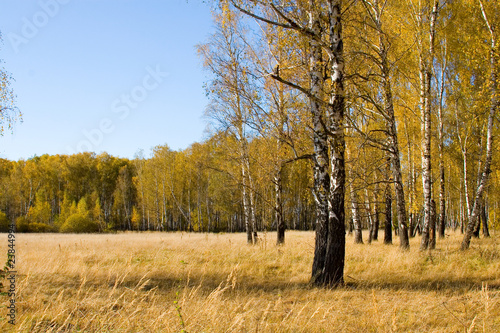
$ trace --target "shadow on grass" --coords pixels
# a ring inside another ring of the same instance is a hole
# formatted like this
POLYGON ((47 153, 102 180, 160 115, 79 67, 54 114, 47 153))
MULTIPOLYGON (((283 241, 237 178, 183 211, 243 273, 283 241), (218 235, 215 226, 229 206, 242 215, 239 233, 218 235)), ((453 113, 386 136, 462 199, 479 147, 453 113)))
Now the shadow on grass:
MULTIPOLYGON (((469 291, 480 291, 483 287, 483 281, 475 281, 468 279, 443 279, 437 280, 424 279, 416 281, 396 281, 386 282, 354 281, 347 281, 344 285, 328 289, 348 291, 362 291, 375 290, 398 291, 411 291, 430 292, 435 291, 440 292, 461 293, 469 291)), ((185 278, 179 279, 156 276, 144 280, 142 284, 136 279, 132 279, 126 280, 120 285, 131 289, 140 289, 146 291, 155 288, 163 292, 168 292, 177 291, 183 288, 199 288, 199 291, 208 294, 219 288, 225 288, 232 289, 232 282, 225 277, 218 275, 205 275, 201 277, 190 276, 189 279, 185 278)), ((237 278, 234 288, 238 293, 249 294, 261 293, 266 294, 276 294, 286 290, 310 290, 321 289, 321 287, 314 286, 307 281, 291 282, 275 279, 263 280, 246 276, 237 278)), ((498 279, 494 281, 484 281, 490 291, 500 290, 500 283, 498 279)), ((346 280, 350 279, 346 276, 346 280)))
POLYGON ((350 281, 345 284, 344 288, 348 290, 377 290, 400 291, 415 291, 430 292, 434 291, 445 292, 456 292, 477 291, 483 289, 483 282, 487 284, 488 290, 500 290, 500 283, 497 281, 473 281, 469 279, 423 279, 416 281, 402 281, 382 282, 358 281, 352 282, 350 281))
MULTIPOLYGON (((278 294, 284 291, 303 290, 320 290, 322 287, 317 287, 304 280, 291 282, 276 277, 267 279, 248 276, 237 276, 235 280, 223 274, 188 275, 180 277, 170 276, 166 274, 157 273, 145 277, 135 276, 128 276, 124 279, 111 279, 104 281, 100 279, 85 281, 85 288, 91 287, 98 289, 127 288, 134 291, 146 292, 155 289, 163 293, 174 293, 185 288, 196 289, 203 294, 209 294, 218 289, 229 289, 234 290, 241 294, 278 294)), ((370 290, 437 292, 463 293, 469 291, 480 291, 486 283, 489 291, 494 291, 500 290, 500 280, 483 281, 467 279, 423 279, 411 281, 395 280, 388 282, 359 280, 353 281, 352 277, 346 276, 344 285, 326 289, 345 291, 372 291, 370 290)), ((81 279, 74 277, 65 277, 59 276, 58 279, 51 279, 50 286, 52 290, 69 289, 78 290, 81 285, 81 279)))

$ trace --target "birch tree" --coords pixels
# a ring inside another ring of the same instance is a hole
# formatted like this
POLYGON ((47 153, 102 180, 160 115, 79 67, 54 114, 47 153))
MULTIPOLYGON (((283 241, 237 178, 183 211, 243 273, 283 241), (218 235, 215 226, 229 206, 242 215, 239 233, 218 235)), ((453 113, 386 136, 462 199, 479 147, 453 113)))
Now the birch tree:
POLYGON ((204 61, 204 66, 209 69, 215 76, 211 83, 209 90, 213 98, 209 107, 209 112, 230 134, 234 136, 239 144, 239 153, 241 176, 242 201, 247 235, 247 242, 254 245, 257 241, 257 236, 252 178, 250 171, 250 160, 248 143, 249 139, 249 134, 247 123, 249 116, 249 106, 245 103, 244 92, 248 87, 250 78, 245 64, 247 60, 245 43, 240 36, 244 33, 239 22, 238 14, 225 9, 222 14, 215 14, 214 18, 217 24, 215 33, 209 43, 199 46, 198 50, 204 61))
POLYGON ((479 179, 474 202, 472 210, 470 214, 461 247, 464 250, 469 248, 472 235, 478 223, 480 213, 481 203, 483 196, 491 171, 491 166, 493 154, 493 125, 496 113, 498 109, 498 56, 497 33, 497 21, 491 19, 492 15, 497 20, 499 8, 497 2, 488 3, 488 8, 482 0, 479 1, 482 17, 487 28, 489 37, 490 47, 489 53, 490 71, 489 85, 490 91, 490 104, 487 124, 486 147, 486 155, 479 179))
POLYGON ((345 182, 344 151, 345 147, 343 122, 345 105, 344 88, 344 69, 341 10, 342 1, 320 1, 310 0, 306 3, 259 2, 230 0, 232 4, 242 12, 260 21, 292 30, 302 36, 309 43, 309 87, 304 87, 299 84, 285 80, 278 75, 272 77, 304 93, 310 99, 310 109, 313 126, 314 158, 314 192, 316 203, 316 241, 312 272, 312 283, 320 285, 335 285, 343 283, 343 274, 345 254, 344 198, 345 182), (268 10, 274 11, 280 20, 270 19, 263 14, 268 10), (305 18, 302 12, 308 16, 307 25, 303 24, 305 18), (323 61, 323 52, 328 56, 328 61, 323 61), (328 83, 325 82, 325 73, 328 73, 328 83), (326 16, 322 14, 324 9, 328 12, 326 16))
MULTIPOLYGON (((434 58, 434 48, 436 29, 436 23, 439 7, 439 0, 433 0, 433 4, 432 9, 429 15, 429 23, 428 48, 427 50, 422 36, 417 36, 417 43, 419 50, 420 99, 422 119, 422 178, 424 202, 424 219, 422 231, 422 238, 420 248, 422 250, 429 248, 429 230, 431 222, 432 179, 431 156, 431 96, 432 66, 434 58)), ((424 25, 426 21, 424 21, 426 7, 422 6, 417 16, 417 22, 419 27, 419 31, 424 31, 424 25)))
MULTIPOLYGON (((3 136, 6 129, 10 131, 13 129, 13 125, 18 121, 22 121, 22 115, 17 106, 16 105, 16 96, 11 86, 14 80, 11 74, 2 67, 3 62, 0 58, 0 136, 3 136)), ((0 31, 0 43, 3 41, 2 36, 0 31)))
POLYGON ((384 13, 387 9, 387 2, 381 3, 377 0, 370 1, 363 0, 363 4, 370 20, 369 26, 374 30, 376 42, 370 42, 368 35, 364 40, 370 50, 375 50, 375 56, 366 56, 374 62, 379 71, 379 75, 380 79, 378 83, 380 88, 371 93, 382 95, 382 100, 380 104, 375 97, 370 96, 366 98, 382 116, 386 125, 385 132, 388 138, 386 143, 381 147, 388 152, 389 160, 388 162, 392 172, 392 178, 394 183, 400 242, 401 249, 409 249, 408 225, 407 220, 406 207, 399 148, 398 137, 391 82, 391 74, 392 70, 389 58, 389 47, 388 34, 384 29, 383 22, 384 13))

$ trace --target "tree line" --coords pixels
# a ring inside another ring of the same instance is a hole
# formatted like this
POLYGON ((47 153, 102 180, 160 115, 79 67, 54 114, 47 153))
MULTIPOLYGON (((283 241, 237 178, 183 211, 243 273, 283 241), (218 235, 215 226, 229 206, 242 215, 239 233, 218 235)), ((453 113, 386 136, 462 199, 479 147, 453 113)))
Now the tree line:
MULTIPOLYGON (((73 155, 45 155, 17 161, 0 160, 0 188, 1 230, 5 232, 11 220, 16 222, 18 232, 110 232, 124 230, 219 232, 245 232, 242 198, 242 182, 235 159, 226 153, 232 143, 229 137, 214 137, 205 142, 194 144, 182 151, 173 151, 167 145, 155 147, 150 157, 144 158, 141 153, 132 160, 114 157, 108 154, 81 153, 73 155)), ((283 181, 291 185, 283 191, 283 213, 291 229, 309 230, 315 227, 310 217, 314 208, 310 193, 307 162, 288 166, 283 173, 283 181)), ((260 230, 271 230, 275 227, 271 205, 273 194, 268 170, 264 160, 252 161, 253 187, 245 190, 254 192, 255 227, 260 230)), ((265 140, 255 140, 251 145, 252 154, 261 155, 265 153, 265 140)))

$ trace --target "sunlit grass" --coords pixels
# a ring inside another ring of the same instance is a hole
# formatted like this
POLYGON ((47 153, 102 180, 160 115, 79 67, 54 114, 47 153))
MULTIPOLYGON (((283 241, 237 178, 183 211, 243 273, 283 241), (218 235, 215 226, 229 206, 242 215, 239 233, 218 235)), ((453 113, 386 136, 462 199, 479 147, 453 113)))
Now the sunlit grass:
MULTIPOLYGON (((33 332, 317 332, 495 332, 500 330, 500 249, 498 236, 473 241, 471 249, 465 253, 459 250, 461 234, 453 234, 438 242, 437 249, 431 252, 418 252, 419 238, 412 239, 410 252, 401 252, 397 245, 385 246, 382 241, 356 246, 350 236, 347 240, 345 286, 332 291, 308 285, 314 247, 314 234, 310 232, 286 232, 286 246, 275 247, 275 233, 262 234, 259 246, 248 246, 244 234, 129 233, 112 235, 17 234, 16 242, 18 255, 17 268, 17 324, 13 328, 4 318, 0 323, 0 331, 33 332)), ((7 244, 6 240, 1 244, 0 253, 6 253, 7 244)), ((4 306, 9 299, 2 295, 4 306)))

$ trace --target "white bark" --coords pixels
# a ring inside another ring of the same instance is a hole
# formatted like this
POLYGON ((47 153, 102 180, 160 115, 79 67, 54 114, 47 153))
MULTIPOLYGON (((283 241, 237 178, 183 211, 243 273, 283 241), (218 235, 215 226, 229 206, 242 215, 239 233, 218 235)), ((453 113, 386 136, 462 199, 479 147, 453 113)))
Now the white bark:
POLYGON ((424 218, 422 239, 420 249, 425 251, 429 246, 429 227, 431 223, 432 178, 431 157, 431 85, 432 73, 431 68, 434 57, 434 50, 435 26, 438 13, 439 0, 435 0, 430 18, 429 49, 427 54, 424 54, 423 47, 421 43, 420 62, 421 97, 422 111, 422 176, 424 203, 424 218))
POLYGON ((461 247, 463 249, 468 249, 470 245, 470 241, 474 230, 477 224, 480 211, 482 196, 488 181, 491 170, 490 170, 493 153, 493 123, 498 107, 498 100, 497 96, 498 92, 498 84, 497 80, 498 60, 496 38, 495 31, 490 22, 484 8, 482 1, 479 0, 484 20, 488 28, 490 35, 491 46, 490 53, 490 110, 488 118, 486 149, 486 157, 483 166, 483 170, 480 179, 479 185, 477 189, 473 208, 471 212, 461 247))

